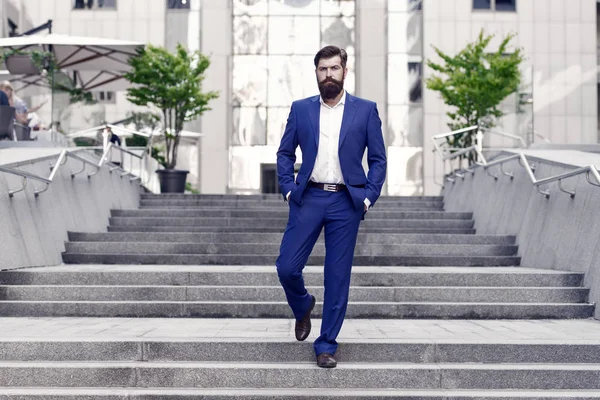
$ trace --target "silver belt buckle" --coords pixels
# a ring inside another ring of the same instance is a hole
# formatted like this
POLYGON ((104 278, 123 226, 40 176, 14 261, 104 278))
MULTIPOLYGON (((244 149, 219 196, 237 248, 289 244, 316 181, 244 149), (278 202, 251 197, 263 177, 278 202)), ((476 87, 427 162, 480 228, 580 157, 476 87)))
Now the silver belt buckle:
POLYGON ((337 185, 333 184, 324 184, 323 189, 326 191, 333 192, 337 192, 337 185))

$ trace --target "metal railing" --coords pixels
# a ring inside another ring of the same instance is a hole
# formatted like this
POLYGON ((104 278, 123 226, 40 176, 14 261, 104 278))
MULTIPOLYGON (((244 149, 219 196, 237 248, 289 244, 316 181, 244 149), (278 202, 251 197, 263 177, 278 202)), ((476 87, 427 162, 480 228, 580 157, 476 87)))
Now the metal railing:
MULTIPOLYGON (((568 190, 562 187, 562 180, 585 173, 587 182, 594 186, 600 187, 600 171, 592 164, 564 173, 538 180, 535 176, 535 165, 530 164, 523 152, 489 162, 488 163, 482 153, 483 151, 482 144, 483 134, 477 125, 465 128, 432 136, 434 151, 441 155, 444 166, 444 174, 446 181, 455 183, 456 177, 465 179, 465 173, 470 173, 473 175, 477 166, 484 168, 486 174, 498 180, 500 175, 490 173, 489 168, 499 165, 501 173, 511 179, 514 179, 514 173, 504 171, 503 167, 504 163, 514 160, 519 160, 519 164, 526 170, 528 176, 536 190, 547 198, 550 197, 550 190, 541 190, 540 186, 558 181, 558 189, 574 198, 576 193, 575 190, 568 190), (472 131, 477 129, 476 140, 476 144, 467 148, 463 149, 448 147, 443 144, 438 142, 438 140, 472 131), (472 153, 476 154, 475 168, 471 166, 463 169, 452 171, 450 175, 446 177, 445 162, 472 153), (592 177, 597 182, 593 182, 592 177)), ((491 131, 486 132, 517 140, 525 147, 525 142, 521 137, 503 132, 491 131)), ((435 157, 434 159, 434 171, 435 169, 435 157)), ((436 184, 440 184, 433 179, 436 184)), ((442 182, 441 187, 445 186, 442 182)))
POLYGON ((106 147, 89 147, 73 150, 63 149, 59 155, 55 163, 51 166, 51 170, 50 174, 47 178, 15 168, 11 168, 0 166, 0 172, 6 173, 22 177, 23 180, 21 188, 14 190, 9 190, 9 197, 13 197, 17 193, 24 191, 27 185, 27 180, 29 179, 41 182, 47 185, 42 189, 34 189, 35 198, 47 190, 53 181, 59 168, 66 164, 68 158, 72 158, 77 160, 83 162, 83 169, 71 173, 72 180, 77 175, 84 172, 87 165, 95 167, 96 171, 87 175, 88 179, 97 174, 100 169, 103 165, 108 165, 110 174, 117 170, 121 170, 120 177, 130 176, 130 182, 138 180, 143 185, 142 179, 143 163, 148 154, 146 150, 140 155, 109 143, 106 147), (123 154, 127 154, 140 160, 140 175, 136 176, 132 171, 133 162, 131 163, 129 171, 109 161, 113 149, 119 150, 121 155, 121 165, 123 165, 123 154), (102 156, 98 162, 93 162, 77 154, 77 153, 90 150, 102 150, 102 156))

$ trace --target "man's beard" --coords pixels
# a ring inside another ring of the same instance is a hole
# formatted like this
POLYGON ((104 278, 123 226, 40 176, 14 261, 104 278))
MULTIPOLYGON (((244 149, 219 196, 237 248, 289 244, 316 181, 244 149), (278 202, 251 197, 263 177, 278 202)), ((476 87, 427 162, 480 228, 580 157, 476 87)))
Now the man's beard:
POLYGON ((333 78, 329 77, 318 83, 319 90, 323 99, 328 100, 334 99, 338 95, 340 94, 343 89, 344 85, 344 80, 339 81, 333 78))

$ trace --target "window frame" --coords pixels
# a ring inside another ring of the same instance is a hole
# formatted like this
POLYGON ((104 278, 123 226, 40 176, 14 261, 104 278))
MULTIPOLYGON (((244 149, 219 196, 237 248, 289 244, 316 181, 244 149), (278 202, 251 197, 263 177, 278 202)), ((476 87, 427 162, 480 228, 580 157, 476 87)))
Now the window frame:
POLYGON ((511 13, 517 13, 518 11, 518 2, 519 1, 515 0, 515 9, 513 10, 498 10, 496 7, 496 0, 490 0, 490 7, 489 9, 479 8, 475 8, 475 0, 472 0, 471 4, 472 6, 472 12, 490 12, 511 13))

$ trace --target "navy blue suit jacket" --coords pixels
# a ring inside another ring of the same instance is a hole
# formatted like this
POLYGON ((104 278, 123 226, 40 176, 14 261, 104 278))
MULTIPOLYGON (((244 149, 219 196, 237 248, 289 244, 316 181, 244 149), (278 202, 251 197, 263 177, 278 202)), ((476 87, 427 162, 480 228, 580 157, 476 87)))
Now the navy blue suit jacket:
MULTIPOLYGON (((365 197, 374 205, 380 194, 386 175, 386 154, 381 127, 381 123, 375 103, 348 94, 345 102, 339 140, 338 153, 343 177, 357 209, 363 209, 365 197), (362 164, 365 149, 368 149, 368 175, 365 174, 362 164)), ((286 127, 277 154, 277 170, 280 189, 284 199, 287 193, 291 191, 290 199, 302 205, 302 197, 312 173, 316 159, 320 134, 320 96, 315 96, 296 101, 292 104, 286 127), (294 180, 294 166, 296 159, 296 149, 299 145, 302 152, 302 164, 297 177, 294 180)))

